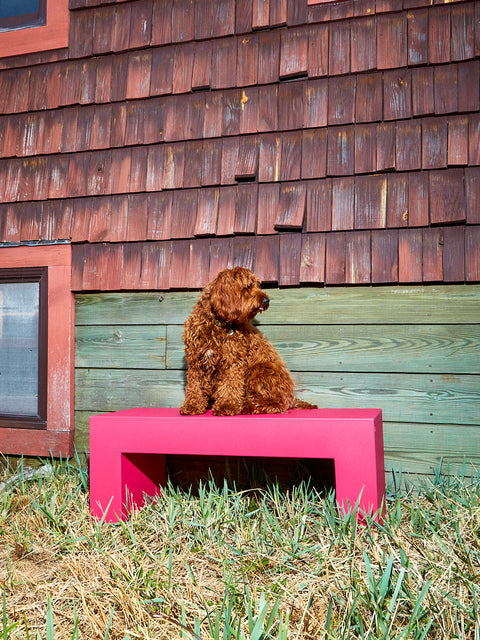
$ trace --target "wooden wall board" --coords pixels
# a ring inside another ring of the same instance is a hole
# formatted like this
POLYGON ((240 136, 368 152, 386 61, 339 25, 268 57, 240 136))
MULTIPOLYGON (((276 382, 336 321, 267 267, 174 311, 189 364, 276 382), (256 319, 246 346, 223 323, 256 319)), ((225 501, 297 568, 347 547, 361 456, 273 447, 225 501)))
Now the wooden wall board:
MULTIPOLYGON (((268 315, 268 324, 317 324, 320 317, 323 324, 370 325, 372 317, 378 322, 389 325, 406 324, 431 325, 434 317, 437 324, 472 324, 480 314, 480 287, 476 285, 456 285, 436 286, 363 287, 345 288, 322 288, 308 287, 300 289, 276 289, 271 292, 271 303, 268 315), (303 310, 301 318, 296 314, 300 304, 303 310), (315 309, 317 305, 321 308, 321 317, 315 309), (395 315, 390 311, 395 305, 395 315)), ((198 292, 162 292, 161 303, 156 292, 139 292, 135 293, 76 294, 76 325, 109 324, 113 316, 119 324, 183 324, 198 298, 198 292)), ((265 313, 260 319, 260 325, 267 317, 265 313)))
POLYGON ((363 373, 360 378, 358 374, 344 373, 294 372, 293 375, 299 395, 324 407, 350 407, 354 408, 381 407, 385 421, 406 422, 421 422, 425 424, 449 424, 454 422, 467 425, 478 425, 478 403, 480 399, 478 380, 474 376, 407 374, 381 374, 363 373))
MULTIPOLYGON (((478 425, 478 381, 469 376, 446 376, 414 374, 382 374, 362 373, 361 378, 356 373, 292 372, 299 396, 314 402, 325 408, 345 407, 358 408, 381 407, 385 421, 431 424, 451 424, 454 420, 463 425, 478 425)), ((143 406, 180 406, 184 396, 185 371, 156 369, 87 369, 76 369, 76 409, 96 413, 143 406)))
POLYGON ((107 326, 91 325, 89 326, 77 327, 75 337, 75 367, 80 368, 97 368, 128 369, 142 368, 161 369, 165 368, 166 334, 166 325, 155 326, 151 325, 113 325, 107 326))
MULTIPOLYGON (((476 476, 478 472, 480 439, 477 426, 437 424, 423 424, 384 422, 384 434, 386 465, 386 469, 394 469, 398 473, 405 472, 409 474, 430 474, 442 467, 443 473, 461 476, 464 472, 468 475, 476 476), (462 443, 469 442, 469 450, 467 455, 462 443)), ((426 478, 419 478, 420 482, 426 478)))
POLYGON ((478 325, 466 325, 454 328, 450 325, 379 325, 373 324, 366 326, 344 325, 306 325, 284 326, 268 324, 268 317, 263 317, 261 329, 281 353, 290 368, 296 371, 317 371, 399 373, 480 374, 480 364, 477 356, 480 345, 480 330, 478 325))

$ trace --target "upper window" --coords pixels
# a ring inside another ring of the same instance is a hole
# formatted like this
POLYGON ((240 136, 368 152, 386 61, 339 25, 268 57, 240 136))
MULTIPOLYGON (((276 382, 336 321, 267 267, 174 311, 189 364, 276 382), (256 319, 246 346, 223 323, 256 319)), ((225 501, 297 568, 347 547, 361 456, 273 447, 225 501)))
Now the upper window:
POLYGON ((0 58, 68 47, 69 17, 68 0, 0 0, 0 58))
POLYGON ((18 428, 46 428, 47 335, 47 268, 36 269, 0 270, 0 426, 14 425, 18 428))
POLYGON ((0 30, 8 30, 28 27, 46 25, 46 0, 0 0, 0 30))

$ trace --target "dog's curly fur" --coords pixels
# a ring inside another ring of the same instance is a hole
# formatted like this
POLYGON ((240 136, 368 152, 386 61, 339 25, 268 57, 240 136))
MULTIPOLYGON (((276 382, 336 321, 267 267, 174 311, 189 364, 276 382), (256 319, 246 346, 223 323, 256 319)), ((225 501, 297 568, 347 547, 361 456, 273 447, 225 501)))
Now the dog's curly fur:
POLYGON ((188 368, 185 402, 180 409, 180 414, 191 415, 204 414, 210 407, 214 415, 280 413, 292 408, 315 408, 315 406, 296 399, 294 383, 288 369, 274 348, 251 322, 256 314, 268 308, 270 299, 260 287, 260 282, 249 269, 241 267, 221 271, 203 290, 200 298, 185 324, 183 337, 188 368))

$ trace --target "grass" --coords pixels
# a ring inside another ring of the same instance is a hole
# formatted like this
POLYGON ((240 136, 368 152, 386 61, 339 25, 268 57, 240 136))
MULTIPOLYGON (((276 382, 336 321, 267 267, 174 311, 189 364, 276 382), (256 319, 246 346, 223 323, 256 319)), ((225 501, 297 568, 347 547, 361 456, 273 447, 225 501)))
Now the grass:
MULTIPOLYGON (((67 461, 53 463, 52 476, 28 481, 0 494, 0 640, 84 640, 168 639, 213 640, 396 639, 480 639, 480 479, 453 478, 437 473, 431 484, 398 490, 398 476, 390 488, 386 517, 381 525, 371 518, 359 525, 354 515, 338 513, 332 494, 324 499, 304 484, 284 494, 278 488, 241 492, 211 484, 201 486, 197 496, 168 486, 163 496, 132 512, 127 523, 105 525, 89 518, 88 476, 84 466, 67 461)), ((6 468, 0 481, 13 473, 6 468)))

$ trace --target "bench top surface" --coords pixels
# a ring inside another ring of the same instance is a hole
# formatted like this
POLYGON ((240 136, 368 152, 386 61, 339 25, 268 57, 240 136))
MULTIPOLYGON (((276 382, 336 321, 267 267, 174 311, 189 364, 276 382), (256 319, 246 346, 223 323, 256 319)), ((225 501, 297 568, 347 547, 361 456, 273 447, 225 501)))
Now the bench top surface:
POLYGON ((184 420, 199 420, 207 418, 218 420, 264 420, 268 418, 278 420, 288 420, 300 417, 303 419, 329 419, 358 420, 365 419, 370 420, 377 417, 381 413, 381 409, 375 408, 356 408, 352 409, 348 408, 334 409, 329 408, 309 409, 294 409, 285 413, 227 416, 215 416, 209 411, 202 415, 184 416, 180 414, 178 408, 158 408, 144 407, 142 408, 134 408, 92 416, 95 418, 111 417, 132 419, 133 418, 152 419, 166 418, 184 420))

